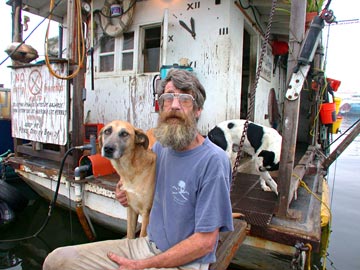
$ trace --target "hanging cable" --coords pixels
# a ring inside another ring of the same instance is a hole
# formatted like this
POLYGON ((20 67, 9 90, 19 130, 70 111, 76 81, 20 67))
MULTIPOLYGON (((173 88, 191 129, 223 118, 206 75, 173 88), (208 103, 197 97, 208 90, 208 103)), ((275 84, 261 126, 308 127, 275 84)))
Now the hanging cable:
POLYGON ((59 191, 61 180, 61 178, 66 159, 69 154, 74 150, 91 150, 95 147, 93 142, 89 144, 81 146, 77 146, 69 148, 62 159, 58 175, 57 183, 53 197, 49 205, 49 210, 47 215, 43 223, 40 228, 34 234, 27 236, 19 238, 11 239, 0 239, 0 243, 11 242, 17 242, 34 238, 38 236, 44 229, 48 223, 52 214, 53 210, 55 207, 59 191))
POLYGON ((18 46, 14 49, 14 51, 7 56, 0 64, 0 66, 8 59, 19 49, 21 45, 25 43, 25 42, 34 32, 45 20, 49 18, 50 14, 54 13, 53 12, 57 7, 63 0, 60 0, 56 3, 55 3, 52 9, 50 9, 49 13, 43 19, 29 34, 24 40, 20 42, 18 46))
POLYGON ((356 125, 357 125, 357 124, 360 120, 360 118, 358 118, 350 127, 349 126, 345 132, 344 132, 337 138, 328 145, 326 149, 329 149, 332 144, 333 144, 343 136, 351 129, 356 125))

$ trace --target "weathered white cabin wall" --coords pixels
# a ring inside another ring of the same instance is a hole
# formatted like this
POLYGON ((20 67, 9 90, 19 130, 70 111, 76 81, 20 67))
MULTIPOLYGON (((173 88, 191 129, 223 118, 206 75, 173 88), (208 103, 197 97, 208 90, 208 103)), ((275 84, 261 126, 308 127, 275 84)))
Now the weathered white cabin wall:
MULTIPOLYGON (((269 116, 268 106, 269 102, 269 95, 271 88, 274 88, 276 96, 279 112, 281 113, 283 105, 284 98, 284 94, 286 91, 286 70, 277 63, 274 73, 272 69, 271 75, 271 79, 270 81, 263 79, 265 78, 260 77, 259 83, 256 92, 256 105, 254 121, 267 126, 271 126, 268 116, 269 116)), ((274 61, 274 56, 272 56, 272 60, 274 61)), ((273 61, 273 68, 275 63, 273 61)))
POLYGON ((242 52, 243 20, 242 16, 231 1, 221 1, 221 5, 215 5, 215 1, 201 1, 201 8, 185 11, 186 3, 181 2, 182 7, 179 11, 175 10, 170 10, 169 15, 169 35, 173 35, 174 42, 168 42, 168 55, 167 53, 168 64, 177 63, 180 58, 188 58, 195 72, 204 86, 207 92, 207 98, 202 115, 199 122, 199 127, 203 134, 207 133, 209 129, 219 122, 226 119, 239 117, 240 113, 241 68, 242 64, 242 52), (195 39, 184 29, 178 24, 181 19, 189 25, 191 16, 195 21, 196 37, 195 39))
MULTIPOLYGON (((221 1, 221 5, 215 5, 215 1, 205 1, 193 2, 192 8, 188 9, 188 3, 184 1, 167 1, 150 0, 137 2, 135 10, 133 22, 128 30, 135 32, 135 48, 139 47, 138 40, 140 27, 144 25, 162 22, 165 7, 169 10, 168 36, 173 38, 167 45, 166 64, 171 65, 178 62, 182 58, 187 58, 192 67, 207 91, 207 98, 202 116, 199 122, 200 131, 204 134, 217 123, 224 120, 240 117, 243 36, 244 30, 244 16, 232 1, 221 1), (189 27, 191 16, 195 21, 196 39, 179 24, 179 20, 183 20, 189 27), (199 8, 193 3, 201 3, 199 8)), ((115 119, 121 119, 129 121, 138 127, 146 130, 156 125, 158 115, 154 110, 152 96, 152 80, 157 73, 142 73, 116 70, 112 73, 95 73, 95 90, 90 90, 90 70, 88 69, 86 80, 87 96, 85 103, 85 113, 89 122, 106 123, 115 119)), ((256 98, 255 121, 269 126, 269 122, 266 118, 268 104, 268 94, 271 87, 278 89, 277 82, 277 76, 269 82, 260 77, 256 98)), ((98 56, 95 50, 95 70, 98 69, 98 56)), ((139 51, 135 50, 135 59, 139 58, 139 51)), ((134 70, 138 70, 138 63, 134 62, 134 70)), ((97 1, 95 8, 101 8, 97 1)))
MULTIPOLYGON (((154 111, 152 89, 152 83, 154 76, 159 73, 139 73, 135 72, 138 68, 138 62, 134 59, 134 71, 122 71, 116 66, 114 72, 99 73, 95 71, 95 77, 94 90, 90 90, 91 86, 90 65, 88 64, 87 76, 86 78, 87 98, 84 107, 85 113, 89 122, 102 123, 107 123, 113 120, 118 119, 129 121, 135 126, 146 130, 156 125, 157 118, 158 114, 154 111)), ((138 47, 139 27, 143 25, 154 23, 159 23, 162 21, 164 8, 160 6, 155 7, 151 2, 156 1, 143 1, 136 4, 133 22, 130 26, 127 31, 134 31, 135 35, 135 45, 134 58, 138 59, 138 47)), ((95 70, 99 70, 98 51, 95 50, 94 59, 95 57, 95 70)), ((101 9, 102 7, 98 1, 94 8, 101 9)), ((116 42, 115 46, 116 50, 119 43, 116 42)), ((116 57, 114 61, 120 61, 116 57)))

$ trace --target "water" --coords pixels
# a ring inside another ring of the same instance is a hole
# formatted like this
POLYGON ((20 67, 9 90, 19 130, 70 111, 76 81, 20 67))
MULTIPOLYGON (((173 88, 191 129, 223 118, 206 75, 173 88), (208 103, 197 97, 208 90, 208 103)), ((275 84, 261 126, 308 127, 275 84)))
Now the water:
MULTIPOLYGON (((350 270, 360 270, 360 262, 358 258, 360 246, 360 234, 358 229, 360 221, 360 178, 357 171, 359 166, 360 146, 360 135, 331 166, 327 177, 330 185, 332 217, 331 235, 328 251, 329 255, 326 263, 327 269, 350 270)), ((61 208, 56 208, 48 224, 38 237, 21 242, 8 244, 0 243, 0 269, 11 269, 34 270, 41 269, 42 262, 48 253, 59 246, 83 243, 88 242, 75 214, 61 208), (14 263, 22 261, 16 267, 4 267, 6 260, 14 263)), ((7 239, 33 235, 41 226, 48 212, 48 202, 42 199, 35 194, 31 194, 31 204, 19 215, 14 223, 4 227, 0 227, 0 239, 7 239)), ((116 239, 122 236, 95 225, 97 240, 116 239)), ((358 117, 345 117, 341 126, 343 132, 356 121, 358 117)), ((341 140, 340 138, 332 147, 333 150, 341 140)), ((334 135, 334 141, 339 135, 334 135)))
MULTIPOLYGON (((76 214, 60 207, 56 207, 45 229, 40 233, 38 237, 24 241, 13 243, 0 243, 0 269, 33 270, 41 270, 43 262, 47 254, 57 247, 67 245, 84 243, 89 242, 81 227, 76 214), (16 267, 5 267, 10 261, 13 265, 19 263, 16 267)), ((18 215, 16 221, 5 226, 2 226, 0 230, 0 239, 11 239, 34 235, 41 227, 47 215, 49 207, 49 203, 35 194, 31 194, 30 204, 18 215)), ((97 240, 115 239, 123 236, 101 227, 94 224, 95 229, 97 236, 97 240)))
MULTIPOLYGON (((329 247, 328 251, 329 255, 329 260, 327 260, 327 269, 356 270, 360 269, 359 251, 360 249, 360 234, 359 230, 360 216, 360 179, 358 170, 360 163, 360 134, 356 139, 351 143, 340 157, 331 165, 328 176, 328 180, 330 188, 331 197, 332 221, 331 233, 329 247)), ((341 127, 341 131, 345 132, 346 128, 354 123, 360 116, 348 116, 344 117, 341 127)), ((331 149, 336 147, 336 143, 331 149)))

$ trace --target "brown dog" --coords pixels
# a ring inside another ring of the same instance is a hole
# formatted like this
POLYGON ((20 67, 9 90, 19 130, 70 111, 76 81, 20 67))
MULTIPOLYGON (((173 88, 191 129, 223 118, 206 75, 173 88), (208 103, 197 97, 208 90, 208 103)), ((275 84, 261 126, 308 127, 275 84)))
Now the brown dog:
POLYGON ((102 128, 99 135, 99 143, 101 150, 101 155, 110 160, 114 168, 120 176, 122 183, 122 187, 126 192, 129 207, 127 209, 127 238, 135 238, 135 233, 139 213, 142 217, 140 237, 147 236, 146 229, 149 222, 149 214, 152 206, 155 183, 155 176, 156 154, 148 149, 149 140, 145 133, 141 130, 134 127, 129 123, 124 121, 116 120, 111 122, 102 128))
POLYGON ((151 147, 155 144, 156 140, 154 133, 154 128, 152 128, 148 130, 147 129, 146 134, 149 140, 149 144, 148 148, 151 149, 153 148, 151 147))

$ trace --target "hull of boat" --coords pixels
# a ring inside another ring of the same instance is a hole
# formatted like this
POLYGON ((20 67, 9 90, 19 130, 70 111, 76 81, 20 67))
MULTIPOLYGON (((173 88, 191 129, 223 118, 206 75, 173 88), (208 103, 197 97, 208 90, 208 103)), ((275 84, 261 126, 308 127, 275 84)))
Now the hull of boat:
MULTIPOLYGON (((82 184, 82 190, 83 194, 82 203, 87 214, 92 221, 109 229, 123 233, 126 232, 126 208, 122 207, 120 203, 115 198, 114 192, 89 181, 89 182, 82 184)), ((56 188, 56 180, 47 178, 42 175, 38 175, 22 170, 17 170, 17 172, 27 184, 33 188, 40 196, 50 201, 53 199, 56 188)), ((70 205, 73 211, 76 206, 75 197, 75 184, 62 179, 60 185, 56 203, 65 208, 69 208, 70 205)))

